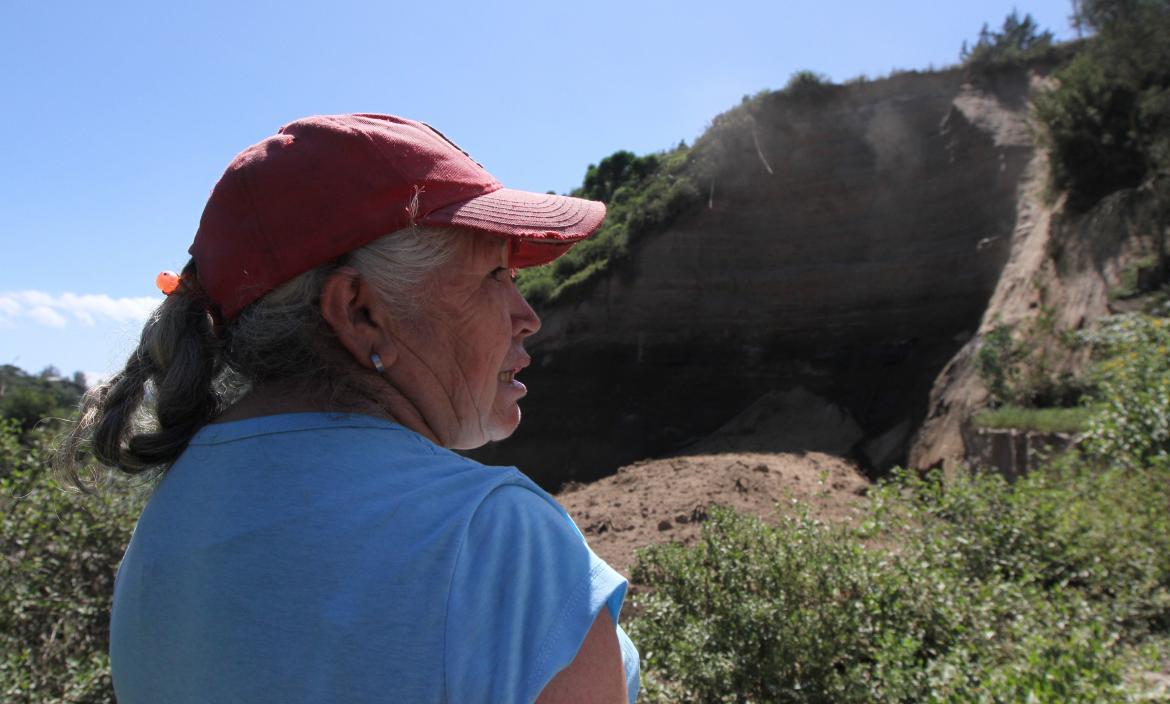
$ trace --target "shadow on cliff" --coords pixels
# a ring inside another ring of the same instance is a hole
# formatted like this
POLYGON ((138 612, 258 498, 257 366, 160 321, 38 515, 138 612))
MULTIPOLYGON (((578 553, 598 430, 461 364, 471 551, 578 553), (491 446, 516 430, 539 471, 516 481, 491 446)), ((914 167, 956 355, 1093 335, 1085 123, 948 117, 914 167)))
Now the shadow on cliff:
POLYGON ((875 476, 905 460, 909 441, 926 412, 932 382, 977 327, 1009 253, 1022 174, 1035 153, 1027 123, 1026 72, 977 87, 954 69, 828 88, 805 98, 780 93, 760 96, 718 118, 692 150, 696 178, 707 179, 708 202, 659 233, 631 244, 629 254, 598 278, 540 311, 545 325, 530 345, 535 364, 522 375, 531 392, 522 403, 524 422, 512 439, 472 453, 483 462, 516 465, 546 487, 596 479, 636 459, 686 452, 729 423, 765 422, 762 403, 774 411, 769 432, 742 433, 742 439, 770 451, 814 450, 794 439, 821 439, 821 424, 835 428, 833 445, 875 476))

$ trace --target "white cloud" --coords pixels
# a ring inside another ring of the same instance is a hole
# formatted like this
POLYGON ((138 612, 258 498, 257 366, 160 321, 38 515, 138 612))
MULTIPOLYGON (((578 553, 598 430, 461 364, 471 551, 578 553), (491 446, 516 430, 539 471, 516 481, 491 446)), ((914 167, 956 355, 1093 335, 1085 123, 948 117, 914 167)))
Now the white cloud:
POLYGON ((104 294, 77 294, 68 292, 56 295, 34 290, 0 292, 0 327, 11 327, 24 318, 42 326, 64 328, 72 322, 92 327, 103 322, 116 322, 121 323, 144 322, 162 299, 155 297, 132 297, 114 298, 104 294))
POLYGON ((106 318, 122 322, 145 321, 162 300, 156 297, 114 298, 104 295, 63 293, 60 298, 64 305, 69 306, 79 319, 88 324, 94 324, 95 318, 106 318))
POLYGON ((67 323, 66 318, 49 306, 37 305, 27 310, 26 315, 36 322, 49 327, 64 328, 67 323))

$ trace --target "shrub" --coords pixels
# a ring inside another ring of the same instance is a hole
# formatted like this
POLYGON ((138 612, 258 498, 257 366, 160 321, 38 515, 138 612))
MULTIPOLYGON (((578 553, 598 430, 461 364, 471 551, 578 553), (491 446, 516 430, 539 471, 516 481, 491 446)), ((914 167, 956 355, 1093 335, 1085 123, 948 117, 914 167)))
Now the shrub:
POLYGON ((998 403, 1007 402, 1015 396, 1014 389, 1020 373, 1017 365, 1024 355, 1024 348, 1012 338, 1012 327, 1001 325, 994 328, 984 335, 976 356, 976 367, 984 381, 994 402, 998 403))
POLYGON ((827 526, 805 517, 783 518, 775 527, 725 509, 713 509, 696 546, 669 545, 640 551, 632 576, 649 590, 634 599, 637 616, 628 627, 642 651, 647 699, 689 702, 955 702, 1094 702, 1123 699, 1123 678, 1135 645, 1170 628, 1170 470, 1107 468, 1068 459, 1010 484, 995 474, 920 477, 903 471, 873 491, 868 518, 859 529, 827 526))
POLYGON ((825 526, 805 517, 784 519, 774 527, 723 508, 712 510, 699 544, 692 548, 673 545, 640 551, 633 577, 649 589, 634 599, 638 616, 629 627, 644 656, 644 684, 648 701, 896 702, 911 701, 1121 701, 1123 676, 1132 645, 1170 628, 1170 484, 1165 470, 1131 471, 1067 463, 1010 483, 993 474, 960 476, 949 482, 903 473, 874 490, 870 517, 860 529, 825 526))
POLYGON ((1138 96, 1134 86, 1126 84, 1110 74, 1107 64, 1096 56, 1101 50, 1088 49, 1075 56, 1068 66, 1058 73, 1059 87, 1037 95, 1034 101, 1036 115, 1047 129, 1043 134, 1050 156, 1050 175, 1055 190, 1069 192, 1069 205, 1080 212, 1086 210, 1103 197, 1115 191, 1139 185, 1149 167, 1138 135, 1132 128, 1137 122, 1138 96))
POLYGON ((618 152, 589 167, 584 184, 574 195, 607 201, 608 214, 605 222, 593 237, 579 244, 548 266, 521 270, 516 282, 521 292, 534 306, 554 302, 567 292, 583 285, 628 255, 631 241, 663 230, 679 216, 700 202, 701 197, 689 173, 687 160, 690 150, 682 143, 672 151, 638 157, 627 151, 618 152))
POLYGON ((0 490, 0 555, 0 584, 5 585, 0 600, 0 699, 6 702, 114 702, 108 659, 108 628, 115 573, 141 505, 140 495, 127 485, 114 486, 99 495, 66 494, 47 474, 47 437, 41 432, 26 437, 27 444, 21 444, 14 421, 0 421, 0 490))
POLYGON ((806 98, 813 98, 828 94, 834 85, 828 76, 811 70, 801 70, 792 74, 781 92, 784 96, 797 99, 806 98))
POLYGON ((1096 33, 1066 67, 1056 74, 1057 87, 1035 97, 1036 115, 1046 128, 1044 135, 1050 154, 1051 177, 1056 190, 1068 192, 1070 207, 1085 211, 1104 196, 1121 189, 1135 187, 1152 177, 1164 178, 1170 170, 1170 52, 1170 3, 1165 0, 1096 0, 1081 3, 1076 20, 1096 33))
POLYGON ((72 380, 62 379, 55 368, 48 367, 35 377, 12 365, 0 365, 0 418, 16 419, 24 432, 30 431, 44 419, 54 416, 67 417, 72 413, 84 391, 84 374, 76 373, 72 380))
POLYGON ((1169 319, 1139 314, 1128 314, 1105 318, 1100 329, 1085 336, 1102 358, 1095 371, 1106 400, 1105 409, 1090 421, 1086 446, 1098 457, 1133 468, 1153 463, 1170 463, 1170 325, 1169 319))
MULTIPOLYGON (((1040 314, 1015 326, 999 325, 984 334, 975 356, 975 367, 990 394, 990 403, 997 408, 1003 406, 1038 409, 1049 408, 1070 408, 1082 405, 1098 392, 1091 380, 1068 371, 1057 372, 1059 358, 1076 350, 1082 340, 1070 331, 1056 331, 1054 310, 1043 307, 1040 314)), ((999 414, 1001 422, 1007 419, 1007 414, 999 414)), ((1070 417, 1074 413, 1070 410, 1064 417, 1070 417)), ((1051 414, 1050 421, 1060 414, 1051 414)), ((1040 417, 1032 414, 1033 420, 1040 417)))
POLYGON ((608 202, 613 199, 615 192, 624 187, 635 186, 658 170, 659 155, 651 154, 640 157, 628 151, 621 150, 601 160, 599 164, 588 166, 582 187, 574 194, 584 198, 608 202))
POLYGON ((981 70, 995 69, 1022 65, 1049 52, 1053 45, 1053 35, 1049 30, 1041 31, 1033 18, 1027 13, 1022 19, 1014 9, 1005 19, 999 32, 991 31, 986 23, 981 30, 979 37, 974 46, 969 48, 965 42, 960 52, 960 59, 969 67, 981 70))

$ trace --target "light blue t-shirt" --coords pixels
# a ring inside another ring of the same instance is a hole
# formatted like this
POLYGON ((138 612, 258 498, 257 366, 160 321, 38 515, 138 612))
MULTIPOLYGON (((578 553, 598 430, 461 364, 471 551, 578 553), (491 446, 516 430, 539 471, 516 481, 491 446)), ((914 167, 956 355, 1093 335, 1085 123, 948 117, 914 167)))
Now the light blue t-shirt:
MULTIPOLYGON (((372 417, 347 414, 290 414, 205 426, 155 490, 138 523, 117 577, 111 628, 111 656, 115 690, 120 704, 201 703, 532 702, 555 674, 571 662, 602 607, 617 622, 627 582, 589 550, 575 524, 551 497, 515 469, 487 467, 434 445, 411 430, 372 417)), ((619 627, 630 702, 637 693, 638 655, 619 627)))

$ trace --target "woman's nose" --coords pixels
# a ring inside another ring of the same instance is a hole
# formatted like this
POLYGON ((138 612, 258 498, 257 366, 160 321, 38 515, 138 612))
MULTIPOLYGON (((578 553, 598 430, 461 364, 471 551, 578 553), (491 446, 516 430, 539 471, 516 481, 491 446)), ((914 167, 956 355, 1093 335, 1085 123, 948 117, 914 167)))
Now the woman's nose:
POLYGON ((514 288, 515 296, 514 308, 512 318, 514 335, 522 338, 532 335, 540 329, 541 323, 539 316, 519 291, 514 288))

